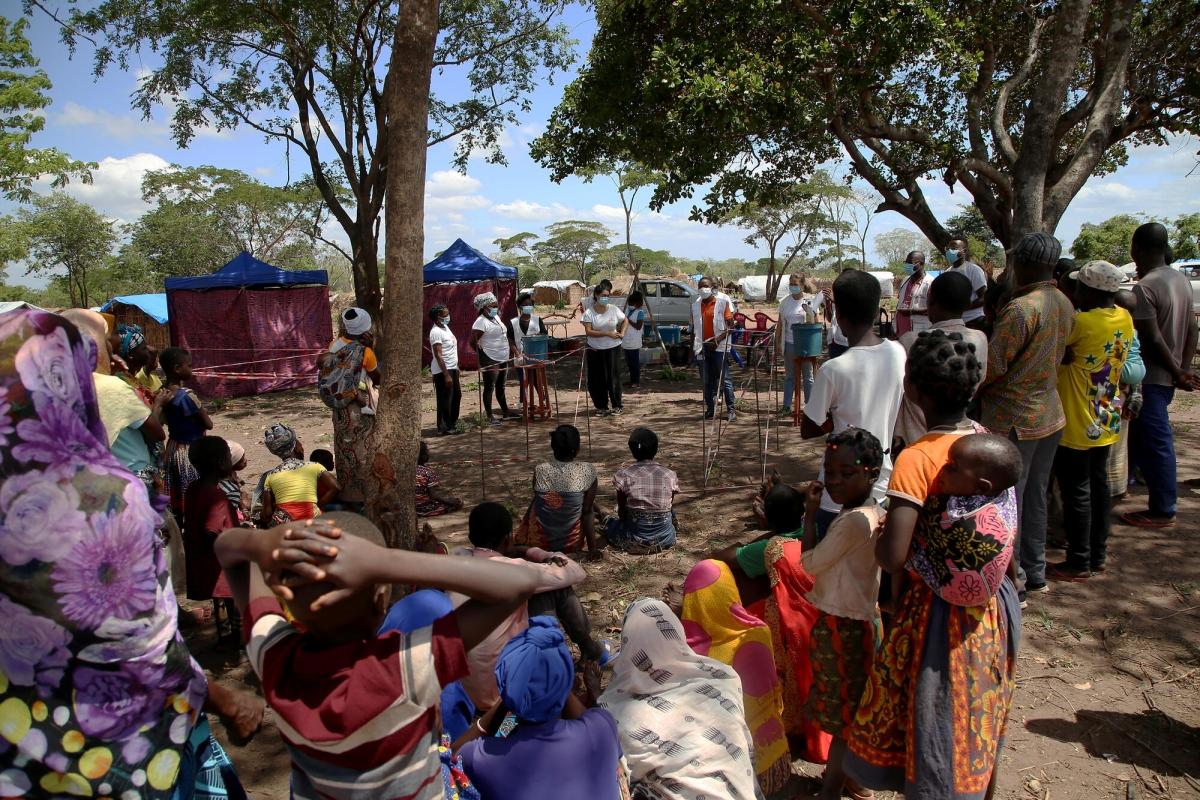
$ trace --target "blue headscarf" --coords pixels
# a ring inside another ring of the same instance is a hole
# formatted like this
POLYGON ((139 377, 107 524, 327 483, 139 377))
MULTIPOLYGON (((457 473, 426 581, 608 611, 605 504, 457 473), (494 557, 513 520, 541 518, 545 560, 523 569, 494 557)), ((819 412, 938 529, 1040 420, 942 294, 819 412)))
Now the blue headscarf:
POLYGON ((529 619, 529 628, 509 641, 498 658, 495 673, 500 694, 506 708, 516 714, 520 720, 530 723, 543 723, 559 717, 566 702, 574 680, 574 664, 556 618, 551 616, 539 616, 529 619))
POLYGON ((147 341, 140 326, 135 324, 119 324, 117 327, 117 332, 121 337, 120 341, 119 354, 122 358, 128 358, 131 352, 147 341))

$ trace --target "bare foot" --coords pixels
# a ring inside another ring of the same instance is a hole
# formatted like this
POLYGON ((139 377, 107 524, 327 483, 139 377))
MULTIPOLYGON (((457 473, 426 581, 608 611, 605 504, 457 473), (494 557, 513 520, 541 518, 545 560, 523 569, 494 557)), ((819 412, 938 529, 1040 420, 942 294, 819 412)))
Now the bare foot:
POLYGON ((662 602, 666 604, 677 617, 682 615, 683 593, 673 582, 669 582, 663 590, 661 598, 662 602))

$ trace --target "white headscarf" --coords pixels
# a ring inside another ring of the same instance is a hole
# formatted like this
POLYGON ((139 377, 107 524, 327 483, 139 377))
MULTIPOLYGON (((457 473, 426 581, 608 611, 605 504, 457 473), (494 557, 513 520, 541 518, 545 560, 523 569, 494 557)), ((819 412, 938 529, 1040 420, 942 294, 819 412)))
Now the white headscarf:
POLYGON ((489 292, 476 295, 473 300, 473 304, 474 308, 477 312, 490 305, 497 302, 496 296, 492 293, 489 292))
POLYGON ((361 308, 355 307, 351 307, 342 313, 341 318, 342 323, 347 333, 352 336, 357 336, 365 333, 371 329, 372 323, 371 317, 367 311, 361 308))
POLYGON ((714 659, 698 655, 687 645, 686 634, 678 617, 662 602, 645 597, 632 603, 625 614, 620 653, 614 662, 612 680, 598 701, 616 720, 622 748, 631 770, 631 785, 646 784, 654 796, 674 800, 697 800, 702 797, 747 800, 762 797, 754 771, 752 738, 745 719, 741 680, 730 667, 714 659))

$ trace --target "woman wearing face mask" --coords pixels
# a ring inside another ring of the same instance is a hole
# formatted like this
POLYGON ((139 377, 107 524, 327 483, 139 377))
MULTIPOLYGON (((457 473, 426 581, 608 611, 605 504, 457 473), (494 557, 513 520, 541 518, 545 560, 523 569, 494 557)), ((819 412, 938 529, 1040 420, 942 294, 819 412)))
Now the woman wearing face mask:
MULTIPOLYGON (((781 301, 778 309, 779 319, 776 338, 776 355, 782 358, 786 372, 783 401, 782 416, 792 415, 792 402, 795 386, 795 357, 792 324, 817 323, 823 319, 824 298, 814 282, 803 273, 795 273, 790 276, 788 282, 788 296, 781 301)), ((811 392, 814 380, 813 363, 805 361, 802 366, 803 395, 806 402, 811 392)))
POLYGON ((621 309, 612 304, 610 290, 603 283, 594 288, 592 308, 584 312, 582 322, 587 338, 587 362, 588 388, 596 410, 603 416, 623 413, 619 364, 621 356, 621 346, 626 319, 621 309))
POLYGON ((458 364, 457 340, 450 328, 450 313, 445 305, 439 304, 430 309, 429 316, 433 323, 428 340, 433 357, 430 366, 434 384, 437 409, 437 428, 439 435, 453 435, 458 433, 457 428, 461 399, 458 364))
POLYGON ((899 287, 895 326, 897 338, 911 331, 919 333, 930 328, 931 324, 928 315, 928 296, 932 282, 925 270, 925 254, 920 251, 913 251, 907 254, 904 264, 906 276, 899 287))
MULTIPOLYGON (((524 360, 524 339, 529 336, 538 336, 547 334, 539 316, 534 313, 534 306, 533 293, 527 290, 522 292, 518 297, 518 316, 513 318, 509 322, 507 333, 516 358, 524 360)), ((524 402, 528 402, 525 398, 526 381, 532 376, 536 379, 535 370, 517 369, 521 390, 521 397, 524 402)), ((535 379, 535 385, 540 393, 543 389, 535 379)))
POLYGON ((477 353, 483 380, 483 401, 486 414, 492 425, 501 424, 502 420, 493 414, 492 398, 494 392, 503 419, 517 416, 509 412, 504 388, 507 372, 506 365, 515 352, 506 332, 507 327, 499 318, 497 298, 491 292, 475 296, 473 303, 478 315, 472 326, 471 345, 477 353))

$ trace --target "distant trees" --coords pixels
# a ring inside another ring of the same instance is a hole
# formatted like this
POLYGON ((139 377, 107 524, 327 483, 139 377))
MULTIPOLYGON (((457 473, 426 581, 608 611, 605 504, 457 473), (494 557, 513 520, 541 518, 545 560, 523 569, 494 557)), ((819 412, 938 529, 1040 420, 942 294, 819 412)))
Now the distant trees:
POLYGON ((27 260, 27 274, 48 277, 65 285, 72 306, 88 307, 95 296, 90 291, 90 276, 107 266, 117 237, 114 222, 106 218, 89 205, 60 192, 35 197, 31 199, 32 208, 22 208, 15 219, 10 217, 0 222, 8 230, 4 236, 13 248, 8 255, 27 260))
POLYGON ((890 269, 895 270, 901 265, 908 254, 916 249, 926 252, 927 258, 931 257, 930 244, 923 235, 912 230, 901 228, 897 228, 883 233, 877 234, 874 240, 875 250, 880 256, 884 264, 890 269))
POLYGON ((567 220, 550 224, 546 229, 546 238, 532 245, 532 251, 550 268, 555 270, 566 269, 575 278, 586 284, 594 269, 594 262, 598 254, 610 244, 614 232, 599 222, 580 220, 567 220))

